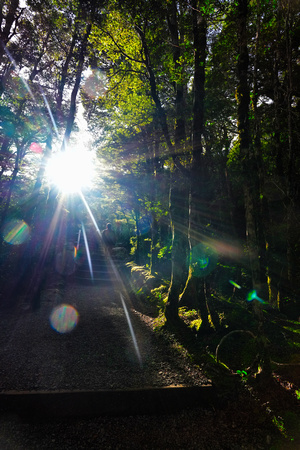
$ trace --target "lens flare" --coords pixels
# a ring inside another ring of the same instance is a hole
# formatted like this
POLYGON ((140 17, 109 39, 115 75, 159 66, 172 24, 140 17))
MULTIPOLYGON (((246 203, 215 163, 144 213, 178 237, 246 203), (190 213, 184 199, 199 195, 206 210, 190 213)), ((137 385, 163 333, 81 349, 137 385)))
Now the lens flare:
POLYGON ((93 272, 92 261, 90 253, 88 241, 84 225, 82 222, 82 228, 84 240, 87 257, 88 261, 91 278, 92 280, 94 279, 93 272))
POLYGON ((95 69, 93 69, 88 77, 85 81, 82 88, 85 94, 90 97, 93 98, 98 98, 104 96, 107 90, 106 86, 105 85, 105 77, 104 73, 99 70, 95 69))
POLYGON ((216 251, 211 247, 202 243, 201 243, 193 248, 191 259, 191 263, 193 270, 194 276, 201 277, 205 277, 214 270, 217 264, 218 256, 216 251))
POLYGON ((246 299, 249 303, 250 302, 254 300, 256 300, 263 304, 264 304, 268 303, 264 301, 264 300, 257 296, 257 291, 255 290, 250 291, 247 295, 246 299))
POLYGON ((14 245, 18 245, 22 244, 28 240, 30 236, 30 229, 28 225, 22 220, 12 220, 6 224, 2 229, 1 235, 2 234, 4 240, 9 244, 14 245))
POLYGON ((138 344, 136 337, 128 311, 123 295, 120 292, 120 297, 121 301, 124 311, 127 321, 131 335, 133 342, 135 350, 139 363, 140 367, 142 367, 142 360, 138 344))
POLYGON ((198 260, 198 264, 200 269, 203 270, 207 268, 210 262, 210 258, 209 257, 205 257, 201 258, 201 256, 198 260))
POLYGON ((42 148, 38 143, 34 142, 32 142, 29 148, 31 152, 39 154, 43 153, 43 149, 42 148))
POLYGON ((59 333, 64 334, 62 333, 67 333, 73 330, 77 326, 79 318, 79 314, 75 308, 69 305, 64 304, 55 308, 52 312, 50 316, 50 323, 52 328, 59 333))
POLYGON ((237 284, 237 283, 232 280, 228 280, 230 281, 228 282, 238 289, 241 289, 241 286, 237 284))

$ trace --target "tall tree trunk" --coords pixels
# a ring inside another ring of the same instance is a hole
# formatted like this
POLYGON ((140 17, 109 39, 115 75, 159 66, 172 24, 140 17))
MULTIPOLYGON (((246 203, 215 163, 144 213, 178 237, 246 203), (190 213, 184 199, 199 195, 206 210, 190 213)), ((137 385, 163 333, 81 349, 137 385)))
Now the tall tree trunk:
POLYGON ((77 37, 77 28, 75 23, 75 28, 73 34, 72 39, 68 53, 62 68, 61 76, 60 81, 58 86, 57 103, 57 109, 59 120, 62 121, 63 119, 62 105, 63 95, 64 90, 67 78, 69 66, 72 58, 77 37))
MULTIPOLYGON (((182 175, 179 168, 174 157, 175 164, 171 178, 169 201, 169 207, 171 223, 172 237, 172 247, 171 262, 172 266, 171 276, 171 280, 165 313, 167 321, 171 322, 178 319, 178 304, 180 295, 184 288, 188 273, 187 261, 188 251, 188 240, 187 236, 188 224, 188 195, 189 190, 187 180, 182 180, 182 175)), ((185 143, 184 93, 184 86, 179 82, 175 84, 175 107, 176 111, 175 126, 175 147, 173 151, 173 155, 181 154, 185 143)), ((177 4, 173 0, 169 7, 168 22, 173 47, 173 60, 175 68, 179 69, 180 54, 181 56, 179 37, 177 10, 177 4)))
MULTIPOLYGON (((239 52, 237 65, 238 85, 236 92, 236 96, 238 105, 238 129, 244 189, 244 197, 246 224, 246 234, 252 277, 253 288, 258 292, 259 297, 267 298, 267 288, 265 268, 261 264, 261 260, 260 256, 261 252, 259 236, 261 232, 262 220, 259 213, 259 189, 258 166, 251 140, 249 124, 250 94, 248 79, 248 72, 249 60, 247 38, 248 0, 238 0, 238 15, 237 19, 238 25, 238 32, 239 52)), ((261 362, 263 375, 261 379, 269 379, 271 372, 267 346, 264 336, 263 325, 263 314, 261 305, 257 300, 253 299, 253 306, 254 312, 258 321, 258 337, 261 347, 261 362)))
POLYGON ((182 172, 186 172, 177 158, 176 150, 172 142, 169 130, 165 111, 161 103, 157 88, 155 75, 151 65, 150 55, 145 36, 140 28, 136 26, 136 30, 141 40, 143 48, 146 68, 148 73, 151 95, 156 107, 157 119, 160 124, 167 147, 174 162, 174 167, 171 179, 169 201, 169 206, 172 234, 172 267, 171 280, 165 312, 165 316, 169 323, 178 319, 178 308, 179 296, 183 287, 183 276, 187 273, 186 266, 186 256, 187 242, 186 233, 185 212, 187 208, 188 191, 185 189, 186 183, 180 183, 180 177, 182 172))
POLYGON ((206 215, 205 209, 207 208, 208 184, 209 180, 205 157, 203 153, 203 148, 202 141, 204 134, 204 112, 205 78, 206 40, 207 26, 205 16, 200 12, 199 1, 192 1, 192 10, 194 45, 194 79, 193 92, 194 96, 193 111, 193 122, 192 126, 193 138, 193 157, 190 189, 189 216, 189 236, 190 258, 189 277, 183 294, 181 300, 184 304, 190 304, 191 298, 195 297, 195 303, 202 321, 200 330, 205 331, 210 328, 206 294, 206 280, 195 269, 195 256, 198 246, 203 239, 203 232, 206 224, 204 222, 206 215))
POLYGON ((43 184, 45 173, 46 167, 52 152, 52 134, 50 133, 47 138, 46 145, 36 179, 30 201, 29 202, 32 207, 28 207, 24 215, 25 222, 29 223, 33 226, 35 226, 35 216, 41 216, 41 206, 38 201, 40 192, 43 184))
POLYGON ((137 238, 135 256, 135 262, 138 266, 140 264, 141 256, 141 240, 140 223, 140 213, 138 209, 135 209, 134 213, 136 228, 136 234, 137 238))
POLYGON ((8 162, 9 150, 11 143, 11 137, 7 136, 4 136, 2 140, 2 143, 0 153, 0 164, 1 168, 0 181, 2 175, 5 171, 7 162, 8 162))
POLYGON ((253 146, 254 150, 253 157, 257 167, 257 175, 254 179, 257 183, 257 192, 254 192, 257 198, 257 205, 258 209, 255 213, 256 219, 256 230, 259 250, 260 268, 261 273, 260 277, 261 289, 262 287, 261 295, 267 300, 272 300, 271 289, 271 274, 269 264, 269 252, 268 250, 272 244, 272 237, 270 231, 268 234, 268 244, 266 240, 267 231, 269 228, 270 221, 268 200, 266 196, 261 195, 264 191, 265 172, 264 169, 261 140, 261 128, 260 119, 258 113, 258 108, 259 90, 258 85, 259 81, 258 62, 260 44, 261 12, 260 0, 257 0, 257 7, 256 32, 255 53, 254 57, 253 80, 252 105, 253 110, 254 132, 253 146), (266 279, 268 285, 268 289, 267 291, 266 279))
POLYGON ((73 126, 75 118, 76 108, 76 100, 80 85, 83 70, 85 57, 88 43, 88 39, 91 32, 92 26, 90 22, 86 27, 86 31, 82 39, 82 42, 79 57, 76 73, 75 81, 71 95, 71 100, 68 118, 67 121, 62 148, 64 150, 67 148, 73 126))
POLYGON ((287 191, 288 199, 287 222, 287 276, 289 285, 294 286, 298 276, 298 271, 297 250, 295 244, 296 240, 295 238, 298 233, 298 225, 295 233, 295 229, 296 213, 297 209, 298 189, 297 175, 295 169, 296 154, 293 136, 294 135, 292 115, 292 97, 293 93, 292 78, 292 50, 291 37, 292 19, 291 2, 288 0, 287 4, 285 22, 286 58, 287 58, 287 80, 286 103, 287 116, 288 134, 288 148, 287 171, 287 191))
MULTIPOLYGON (((280 85, 279 74, 280 51, 281 41, 281 13, 279 5, 277 1, 276 20, 276 38, 274 44, 274 52, 272 88, 274 101, 273 106, 274 121, 273 144, 273 153, 276 167, 275 178, 283 179, 284 175, 284 159, 285 147, 281 144, 282 122, 282 112, 285 108, 284 107, 283 90, 280 85)), ((270 285, 270 293, 269 298, 272 305, 280 308, 280 299, 284 285, 283 266, 286 270, 286 254, 285 257, 285 264, 284 264, 276 258, 276 249, 272 242, 276 232, 277 224, 276 226, 277 218, 271 218, 270 223, 272 238, 268 237, 269 253, 271 256, 268 262, 269 266, 270 285)), ((286 186, 282 186, 283 193, 286 186)))
MULTIPOLYGON (((176 110, 175 137, 175 147, 177 152, 182 152, 181 146, 184 146, 186 137, 185 132, 185 117, 184 86, 181 82, 176 82, 175 85, 176 94, 175 105, 176 110)), ((181 54, 178 24, 177 11, 177 2, 173 0, 169 8, 168 20, 168 24, 171 35, 173 54, 173 60, 175 68, 178 71, 180 67, 180 58, 181 54)))
POLYGON ((154 138, 154 141, 150 147, 150 152, 149 159, 151 162, 151 176, 152 180, 151 189, 151 205, 152 209, 151 214, 152 218, 151 225, 151 235, 150 258, 149 269, 151 276, 157 271, 158 259, 158 252, 159 232, 157 215, 154 207, 157 203, 159 190, 158 186, 157 173, 157 157, 159 146, 159 140, 157 134, 157 125, 158 124, 154 123, 154 128, 151 127, 151 133, 154 138))
POLYGON ((188 272, 187 265, 188 256, 187 247, 187 227, 188 217, 187 213, 188 207, 188 186, 184 178, 183 180, 176 169, 171 175, 170 193, 169 202, 170 221, 172 233, 171 274, 171 279, 165 312, 165 317, 169 323, 175 322, 178 318, 178 312, 179 298, 184 288, 188 272))
POLYGON ((17 17, 17 12, 19 5, 19 0, 11 0, 8 11, 6 15, 3 14, 3 2, 1 2, 0 21, 0 64, 1 64, 3 56, 5 52, 5 47, 8 42, 12 36, 11 30, 14 23, 17 17), (5 26, 4 24, 2 28, 2 22, 4 18, 5 26))
POLYGON ((157 119, 160 124, 168 149, 171 155, 175 154, 174 153, 174 149, 170 135, 165 111, 161 103, 157 88, 156 80, 154 72, 152 68, 149 51, 145 36, 142 30, 138 27, 135 27, 136 31, 141 41, 143 49, 146 69, 147 69, 149 80, 151 96, 155 104, 157 115, 157 119))
POLYGON ((17 150, 17 154, 15 162, 15 164, 9 184, 9 188, 5 204, 2 213, 0 227, 5 222, 10 204, 11 198, 15 184, 16 180, 20 167, 21 154, 21 150, 19 147, 17 150))
POLYGON ((236 96, 238 107, 238 127, 240 154, 240 159, 242 164, 242 168, 246 225, 246 233, 250 264, 252 275, 253 288, 258 291, 261 297, 266 298, 267 294, 267 288, 265 268, 262 267, 261 254, 262 249, 259 237, 262 233, 263 221, 260 215, 259 200, 259 190, 258 167, 257 159, 254 153, 250 135, 249 110, 250 112, 250 93, 248 79, 248 74, 249 58, 247 42, 247 30, 248 0, 238 0, 238 40, 239 44, 237 68, 238 82, 238 86, 236 92, 236 96))

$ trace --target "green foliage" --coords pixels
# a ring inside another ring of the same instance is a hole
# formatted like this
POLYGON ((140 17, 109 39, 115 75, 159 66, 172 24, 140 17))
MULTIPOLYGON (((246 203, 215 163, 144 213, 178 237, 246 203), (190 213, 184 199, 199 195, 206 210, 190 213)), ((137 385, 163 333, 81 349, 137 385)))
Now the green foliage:
POLYGON ((285 438, 287 438, 287 434, 284 422, 284 420, 280 417, 273 416, 272 421, 273 423, 280 432, 285 438))
POLYGON ((103 48, 105 48, 105 59, 111 68, 107 72, 107 76, 105 96, 102 100, 104 108, 109 112, 111 120, 114 124, 114 133, 119 131, 125 136, 130 136, 134 133, 139 133, 143 127, 152 122, 153 102, 145 90, 146 74, 144 65, 141 55, 142 51, 141 42, 133 26, 129 26, 128 21, 117 10, 111 10, 104 26, 94 27, 90 40, 93 47, 93 51, 98 53, 98 58, 102 57, 103 48))
POLYGON ((191 320, 190 328, 192 329, 196 329, 194 330, 199 331, 200 328, 202 323, 202 319, 200 318, 198 318, 192 321, 191 320))
POLYGON ((131 250, 130 251, 130 255, 135 255, 137 248, 137 236, 132 236, 130 239, 131 250))
POLYGON ((189 320, 197 319, 198 318, 198 314, 196 310, 195 309, 189 310, 188 311, 186 307, 180 307, 179 310, 179 316, 180 316, 189 320))
POLYGON ((160 260, 161 259, 166 256, 170 254, 171 250, 171 247, 169 246, 165 246, 161 248, 160 248, 158 253, 157 256, 160 260))
POLYGON ((240 166, 239 160, 240 156, 240 148, 238 139, 236 139, 230 150, 230 152, 228 156, 228 161, 227 163, 228 167, 232 167, 235 168, 236 171, 239 170, 240 166))
POLYGON ((242 379, 247 379, 248 373, 244 370, 237 370, 236 373, 241 376, 242 379))
POLYGON ((167 295, 169 284, 168 282, 164 282, 164 283, 159 286, 160 287, 155 288, 150 291, 149 301, 155 303, 159 311, 163 312, 165 307, 165 304, 167 299, 167 295))
POLYGON ((160 198, 155 201, 145 201, 145 206, 147 210, 147 211, 151 212, 155 215, 156 219, 159 219, 163 217, 168 215, 169 213, 168 209, 167 209, 165 204, 164 206, 160 198))

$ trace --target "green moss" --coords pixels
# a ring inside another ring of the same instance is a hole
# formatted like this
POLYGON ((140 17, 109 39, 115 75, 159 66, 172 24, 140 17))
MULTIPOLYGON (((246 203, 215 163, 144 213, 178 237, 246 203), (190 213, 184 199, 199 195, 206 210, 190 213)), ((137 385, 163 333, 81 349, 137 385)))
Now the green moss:
POLYGON ((198 314, 196 310, 195 309, 189 310, 188 311, 186 307, 180 307, 179 310, 179 315, 180 317, 192 320, 198 318, 198 314))
POLYGON ((275 426, 279 431, 283 437, 287 438, 287 434, 283 418, 281 417, 279 417, 273 416, 272 421, 275 426))
POLYGON ((199 317, 198 319, 196 319, 192 321, 190 326, 192 327, 190 328, 194 328, 198 331, 201 326, 202 321, 199 317))

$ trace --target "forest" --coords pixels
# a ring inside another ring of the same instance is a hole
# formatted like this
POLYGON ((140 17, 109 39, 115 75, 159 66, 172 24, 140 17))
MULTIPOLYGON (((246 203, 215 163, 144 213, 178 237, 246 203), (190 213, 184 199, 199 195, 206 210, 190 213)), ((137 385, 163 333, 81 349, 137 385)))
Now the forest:
POLYGON ((300 7, 299 0, 63 0, 3 0, 0 12, 0 308, 13 308, 25 291, 32 309, 38 309, 40 296, 57 253, 75 244, 80 231, 85 234, 93 252, 93 241, 110 222, 116 236, 116 251, 122 255, 122 272, 136 297, 155 311, 157 329, 189 330, 195 342, 202 342, 200 356, 212 365, 217 363, 238 373, 243 381, 252 375, 260 383, 268 382, 274 370, 290 364, 288 372, 299 400, 300 240, 300 153, 300 7), (232 356, 232 349, 238 353, 237 362, 232 356))

